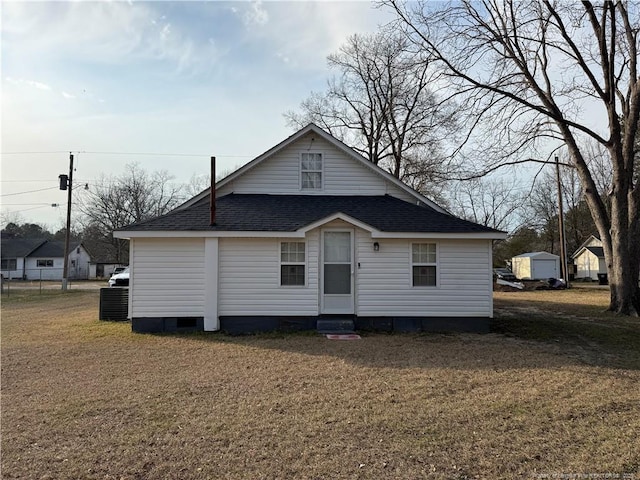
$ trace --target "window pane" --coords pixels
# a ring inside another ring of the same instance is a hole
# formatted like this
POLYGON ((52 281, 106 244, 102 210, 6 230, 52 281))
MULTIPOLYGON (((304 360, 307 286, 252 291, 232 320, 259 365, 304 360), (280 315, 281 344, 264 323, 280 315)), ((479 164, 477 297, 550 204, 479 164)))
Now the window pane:
POLYGON ((281 285, 286 286, 305 286, 305 265, 281 265, 281 285))
POLYGON ((281 242, 281 262, 294 262, 305 263, 305 242, 281 242))
POLYGON ((413 286, 436 286, 436 266, 413 266, 413 286))
POLYGON ((321 172, 302 172, 302 189, 321 189, 321 172))
POLYGON ((324 232, 324 262, 351 262, 351 247, 350 232, 324 232))
POLYGON ((436 263, 436 246, 433 242, 428 244, 412 244, 412 257, 413 263, 436 263))
POLYGON ((324 294, 351 294, 351 264, 324 264, 324 294))

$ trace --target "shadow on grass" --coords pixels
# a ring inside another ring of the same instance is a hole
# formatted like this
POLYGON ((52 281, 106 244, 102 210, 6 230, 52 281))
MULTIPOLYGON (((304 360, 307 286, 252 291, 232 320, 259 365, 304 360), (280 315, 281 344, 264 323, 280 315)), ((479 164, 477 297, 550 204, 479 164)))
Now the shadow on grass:
POLYGON ((566 305, 549 302, 529 302, 534 308, 525 308, 502 303, 502 307, 496 309, 496 316, 492 324, 492 332, 511 337, 538 342, 554 343, 567 353, 573 355, 578 354, 586 363, 601 366, 636 370, 640 369, 640 319, 619 317, 591 306, 578 306, 568 314, 562 311, 566 305), (582 316, 590 313, 595 316, 582 316))
MULTIPOLYGON (((640 321, 635 324, 626 319, 609 318, 602 314, 595 318, 578 317, 565 312, 561 314, 535 308, 523 308, 520 303, 496 308, 496 318, 492 321, 491 334, 443 334, 425 333, 421 334, 360 332, 363 340, 349 341, 328 340, 314 331, 300 332, 277 332, 240 336, 232 336, 221 333, 185 333, 169 335, 191 340, 230 344, 252 348, 262 348, 286 351, 303 355, 335 357, 348 362, 374 367, 409 368, 437 368, 506 370, 516 368, 545 368, 564 365, 590 365, 617 369, 640 370, 640 321)), ((550 303, 543 304, 548 309, 560 308, 550 303)))

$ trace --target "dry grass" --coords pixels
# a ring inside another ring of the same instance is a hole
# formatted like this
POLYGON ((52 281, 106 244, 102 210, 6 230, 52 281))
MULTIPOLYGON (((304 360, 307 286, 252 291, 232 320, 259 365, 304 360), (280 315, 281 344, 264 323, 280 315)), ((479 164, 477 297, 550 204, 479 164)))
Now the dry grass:
MULTIPOLYGON (((132 335, 129 324, 97 321, 98 294, 73 292, 63 295, 12 297, 2 303, 2 478, 39 479, 328 479, 333 478, 392 479, 539 478, 541 474, 628 473, 640 479, 640 438, 639 369, 602 363, 590 364, 550 343, 500 335, 365 335, 361 341, 339 342, 312 335, 229 337, 218 335, 132 335)), ((522 296, 499 300, 503 309, 516 308, 522 296)), ((529 304, 545 301, 543 297, 527 297, 529 304)), ((506 331, 511 319, 500 327, 506 331)))

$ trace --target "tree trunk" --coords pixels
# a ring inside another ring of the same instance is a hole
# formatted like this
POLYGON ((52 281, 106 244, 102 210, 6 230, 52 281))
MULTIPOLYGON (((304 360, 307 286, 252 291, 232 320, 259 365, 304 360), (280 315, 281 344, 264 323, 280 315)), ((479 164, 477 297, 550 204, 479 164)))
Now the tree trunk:
POLYGON ((615 192, 612 201, 610 236, 604 232, 600 232, 604 250, 610 289, 610 304, 608 310, 620 314, 637 316, 640 311, 640 292, 639 281, 640 259, 637 246, 638 238, 633 233, 636 228, 632 221, 630 226, 628 220, 631 211, 628 195, 624 192, 619 194, 615 192))

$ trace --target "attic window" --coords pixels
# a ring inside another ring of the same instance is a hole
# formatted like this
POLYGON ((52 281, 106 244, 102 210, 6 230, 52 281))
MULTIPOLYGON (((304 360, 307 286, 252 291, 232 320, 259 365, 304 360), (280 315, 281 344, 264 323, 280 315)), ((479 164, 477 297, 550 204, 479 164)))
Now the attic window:
POLYGON ((318 190, 322 189, 322 153, 301 153, 301 190, 318 190))

